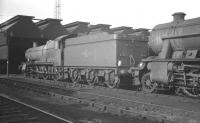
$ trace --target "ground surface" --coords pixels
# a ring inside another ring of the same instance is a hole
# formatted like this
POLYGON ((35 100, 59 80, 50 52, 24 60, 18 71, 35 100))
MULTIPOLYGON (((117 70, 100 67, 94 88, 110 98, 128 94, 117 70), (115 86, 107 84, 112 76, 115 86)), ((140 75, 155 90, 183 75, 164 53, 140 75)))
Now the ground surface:
POLYGON ((60 116, 72 121, 79 123, 79 122, 82 123, 108 123, 155 123, 155 121, 149 121, 140 117, 134 118, 127 116, 123 116, 113 115, 108 113, 104 113, 100 111, 94 111, 87 106, 89 105, 84 104, 80 104, 72 102, 68 102, 50 97, 42 95, 37 94, 32 92, 29 92, 21 90, 15 88, 11 88, 6 86, 1 85, 0 88, 0 93, 3 93, 10 96, 18 99, 22 101, 40 108, 55 114, 57 114, 60 116))

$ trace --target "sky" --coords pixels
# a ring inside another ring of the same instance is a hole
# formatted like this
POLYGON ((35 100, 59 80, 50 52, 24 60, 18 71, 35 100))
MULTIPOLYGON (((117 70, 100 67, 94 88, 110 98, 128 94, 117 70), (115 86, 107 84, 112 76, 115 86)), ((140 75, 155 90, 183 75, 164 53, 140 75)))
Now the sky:
MULTIPOLYGON (((152 29, 155 25, 172 21, 172 14, 176 12, 186 12, 186 19, 194 18, 196 17, 200 17, 200 9, 199 5, 200 1, 198 0, 61 0, 61 14, 62 24, 70 23, 75 21, 79 21, 90 22, 90 24, 108 24, 113 26, 111 27, 126 26, 133 27, 133 29, 140 28, 145 28, 152 29)), ((1 23, 12 17, 16 15, 26 15, 33 16, 38 19, 53 18, 55 17, 55 0, 0 0, 0 23, 1 23)))

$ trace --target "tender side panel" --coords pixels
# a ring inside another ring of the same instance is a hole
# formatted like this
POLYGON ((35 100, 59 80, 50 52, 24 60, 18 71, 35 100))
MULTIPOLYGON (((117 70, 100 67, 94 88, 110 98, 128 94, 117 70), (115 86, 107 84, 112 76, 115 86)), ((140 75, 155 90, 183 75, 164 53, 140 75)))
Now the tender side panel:
POLYGON ((67 66, 102 66, 111 67, 116 66, 116 40, 105 40, 107 41, 90 42, 78 44, 67 44, 64 50, 64 65, 67 66))

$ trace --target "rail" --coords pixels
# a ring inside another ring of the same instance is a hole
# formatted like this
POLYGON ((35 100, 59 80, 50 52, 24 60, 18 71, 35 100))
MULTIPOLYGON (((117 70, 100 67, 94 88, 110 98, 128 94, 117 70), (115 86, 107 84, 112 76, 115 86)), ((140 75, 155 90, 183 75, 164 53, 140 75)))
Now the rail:
POLYGON ((39 121, 52 123, 56 122, 63 123, 73 123, 73 122, 66 119, 60 117, 56 115, 45 111, 33 106, 20 101, 12 98, 6 95, 2 94, 0 94, 0 108, 1 114, 0 116, 1 122, 34 122, 39 121), (41 114, 45 115, 46 118, 42 117, 41 119, 41 114))

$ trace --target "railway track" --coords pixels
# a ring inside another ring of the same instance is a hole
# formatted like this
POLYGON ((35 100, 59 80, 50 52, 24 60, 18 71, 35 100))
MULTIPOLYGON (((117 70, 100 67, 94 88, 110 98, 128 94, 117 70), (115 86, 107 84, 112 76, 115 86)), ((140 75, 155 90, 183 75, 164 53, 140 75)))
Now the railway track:
MULTIPOLYGON (((46 84, 34 81, 34 85, 32 82, 24 82, 28 80, 17 80, 22 82, 14 85, 23 88, 30 88, 27 90, 32 90, 37 91, 40 93, 47 94, 63 100, 73 101, 81 103, 86 103, 88 104, 95 109, 101 110, 101 111, 114 113, 125 115, 137 116, 139 115, 143 117, 152 118, 150 119, 155 118, 162 122, 182 122, 187 121, 188 123, 190 122, 197 123, 200 121, 199 119, 200 113, 197 111, 187 110, 179 108, 156 104, 147 101, 143 101, 138 97, 138 99, 134 100, 130 97, 134 95, 137 97, 138 96, 133 93, 131 96, 131 92, 127 91, 130 96, 126 95, 124 95, 126 91, 119 91, 115 89, 112 90, 112 91, 108 90, 104 89, 102 92, 102 88, 98 89, 95 89, 95 91, 87 91, 84 89, 77 86, 76 87, 72 84, 68 84, 62 85, 64 83, 61 83, 57 85, 51 83, 50 81, 46 83, 46 84), (108 94, 108 92, 112 92, 113 90, 115 94, 108 94), (53 88, 59 91, 52 91, 51 89, 53 88), (73 86, 74 89, 68 89, 73 86)), ((159 96, 162 96, 160 95, 153 95, 161 99, 159 96)), ((151 99, 154 96, 150 96, 151 99)), ((139 94, 140 97, 142 95, 140 94, 139 94)), ((12 81, 14 80, 10 78, 12 81)), ((166 96, 165 94, 164 97, 166 96)))
POLYGON ((20 101, 7 96, 2 94, 0 94, 0 122, 3 123, 47 123, 45 122, 52 123, 72 123, 71 121, 67 120, 55 115, 42 110, 32 106, 24 103, 20 101))

